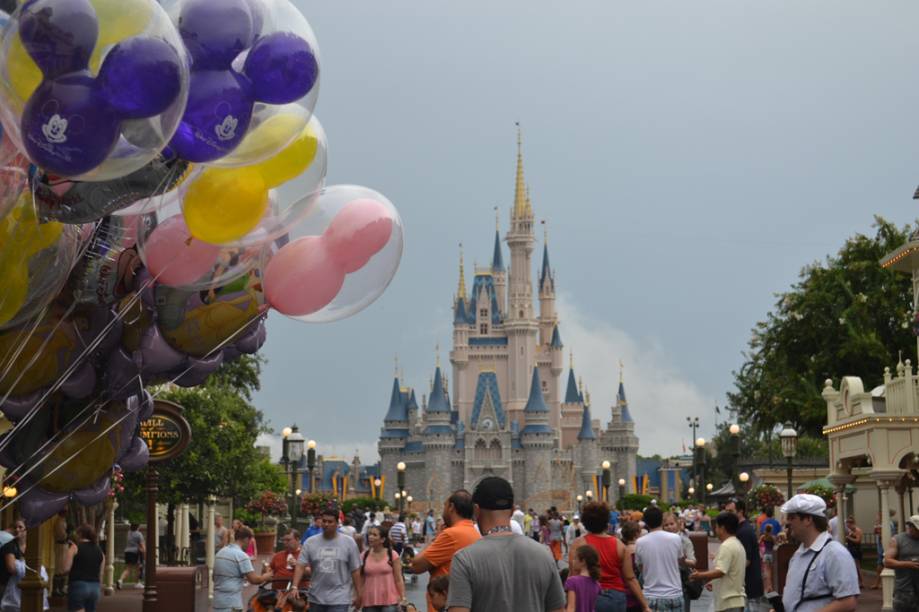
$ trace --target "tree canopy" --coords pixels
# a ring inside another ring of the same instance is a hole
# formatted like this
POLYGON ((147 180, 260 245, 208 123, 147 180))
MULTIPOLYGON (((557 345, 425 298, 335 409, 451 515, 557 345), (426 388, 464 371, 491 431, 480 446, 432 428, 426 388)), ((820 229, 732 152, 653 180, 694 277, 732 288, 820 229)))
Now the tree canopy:
POLYGON ((804 267, 797 282, 786 292, 779 294, 773 310, 753 328, 743 365, 734 374, 735 390, 727 395, 739 421, 758 434, 771 431, 778 423, 791 422, 800 434, 820 438, 826 421, 826 405, 821 395, 826 378, 838 382, 841 376, 857 375, 864 379, 866 390, 882 383, 884 367, 896 365, 900 351, 909 355, 915 347, 915 336, 911 328, 913 318, 910 276, 881 268, 878 260, 907 241, 910 227, 899 228, 880 217, 875 217, 873 236, 858 234, 848 239, 836 255, 804 267))

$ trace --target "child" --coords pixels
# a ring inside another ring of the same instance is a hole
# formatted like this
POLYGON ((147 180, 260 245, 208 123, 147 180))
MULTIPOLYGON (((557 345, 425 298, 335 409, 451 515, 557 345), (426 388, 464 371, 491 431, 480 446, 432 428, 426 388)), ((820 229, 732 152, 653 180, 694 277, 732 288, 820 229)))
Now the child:
POLYGON ((445 611, 447 600, 449 584, 449 575, 442 575, 433 578, 428 582, 427 591, 431 598, 431 602, 435 610, 440 611, 445 611))
POLYGON ((764 585, 765 591, 769 592, 773 590, 772 579, 772 574, 775 542, 776 538, 773 534, 773 525, 769 524, 764 524, 764 532, 760 537, 760 541, 763 551, 762 557, 764 585))
POLYGON ((567 593, 567 603, 566 612, 593 612, 600 592, 600 586, 598 581, 600 576, 599 559, 597 551, 591 545, 582 545, 576 549, 570 569, 569 577, 565 582, 564 588, 567 593))

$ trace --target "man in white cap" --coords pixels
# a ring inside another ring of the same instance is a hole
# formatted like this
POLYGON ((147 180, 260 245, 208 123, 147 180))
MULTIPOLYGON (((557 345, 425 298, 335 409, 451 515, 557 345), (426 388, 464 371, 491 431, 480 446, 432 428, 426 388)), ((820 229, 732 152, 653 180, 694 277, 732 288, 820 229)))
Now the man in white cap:
POLYGON ((897 612, 913 612, 919 608, 919 515, 913 515, 906 520, 906 533, 898 534, 892 537, 886 548, 884 556, 884 567, 895 570, 895 581, 893 593, 893 609, 897 612))
POLYGON ((847 612, 856 610, 859 592, 858 576, 854 560, 845 547, 827 532, 826 504, 820 497, 809 494, 797 494, 781 507, 789 531, 800 544, 789 563, 782 601, 786 612, 847 612))

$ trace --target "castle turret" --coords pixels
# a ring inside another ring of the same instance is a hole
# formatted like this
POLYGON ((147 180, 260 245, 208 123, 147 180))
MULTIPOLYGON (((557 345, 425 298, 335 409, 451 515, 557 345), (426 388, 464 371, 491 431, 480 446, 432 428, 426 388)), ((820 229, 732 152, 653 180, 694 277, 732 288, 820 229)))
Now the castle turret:
POLYGON ((496 229, 494 243, 492 262, 491 266, 493 275, 497 299, 502 314, 506 313, 508 304, 507 301, 507 278, 500 239, 500 228, 496 220, 496 229))
POLYGON ((635 424, 630 413, 623 380, 623 367, 620 362, 620 381, 615 402, 611 408, 612 418, 606 430, 602 432, 600 444, 601 453, 611 460, 615 457, 614 481, 624 477, 627 483, 632 483, 637 470, 636 461, 638 446, 638 439, 634 432, 635 424))
POLYGON ((601 462, 597 437, 593 429, 589 404, 584 404, 582 412, 580 428, 577 435, 577 445, 575 453, 576 471, 579 477, 579 491, 594 489, 593 476, 597 473, 597 469, 601 462))
MULTIPOLYGON (((456 432, 451 423, 451 410, 439 362, 435 370, 433 385, 425 414, 425 425, 423 431, 423 442, 425 454, 425 468, 435 474, 449 474, 451 470, 451 460, 456 440, 456 432)), ((431 504, 449 497, 452 483, 449 478, 430 479, 424 483, 424 498, 431 504)))
POLYGON ((579 391, 573 368, 573 354, 570 354, 570 365, 565 392, 560 406, 561 418, 561 434, 562 448, 567 449, 576 444, 581 426, 581 420, 584 409, 583 399, 579 391))
POLYGON ((381 473, 385 478, 385 482, 396 484, 396 465, 401 459, 407 441, 410 435, 409 428, 409 419, 406 399, 403 396, 398 377, 394 377, 389 407, 384 419, 384 423, 378 444, 378 449, 381 459, 381 473))
POLYGON ((469 399, 462 397, 460 390, 464 388, 463 384, 466 384, 467 370, 469 363, 469 340, 470 332, 475 320, 475 312, 466 296, 466 290, 464 264, 462 246, 460 244, 459 271, 459 277, 457 295, 454 304, 454 321, 453 348, 450 354, 450 360, 454 367, 454 382, 456 393, 454 393, 457 409, 462 410, 461 404, 469 406, 469 399))
POLYGON ((539 324, 541 345, 550 345, 553 330, 557 322, 557 318, 555 310, 555 279, 549 263, 547 236, 544 245, 542 265, 539 280, 539 295, 540 309, 539 324))
POLYGON ((534 366, 531 381, 529 397, 524 411, 525 425, 520 432, 520 439, 524 454, 526 468, 525 497, 528 501, 526 505, 534 505, 534 498, 547 495, 552 487, 553 476, 552 469, 552 458, 558 441, 554 431, 549 425, 550 411, 543 397, 539 369, 534 366))

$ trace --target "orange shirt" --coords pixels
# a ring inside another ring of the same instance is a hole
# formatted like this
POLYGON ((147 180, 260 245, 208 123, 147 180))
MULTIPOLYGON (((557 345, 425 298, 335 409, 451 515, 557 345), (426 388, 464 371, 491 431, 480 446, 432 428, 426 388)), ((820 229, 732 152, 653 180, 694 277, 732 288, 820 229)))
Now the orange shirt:
MULTIPOLYGON (((444 529, 419 555, 434 566, 430 571, 431 577, 449 574, 453 556, 460 550, 472 544, 481 537, 472 520, 463 519, 450 527, 444 529)), ((427 600, 429 612, 435 612, 428 595, 427 600)))
MULTIPOLYGON (((270 568, 273 573, 272 588, 277 590, 286 589, 293 575, 296 563, 300 553, 299 549, 295 552, 291 553, 285 549, 273 555, 270 562, 270 568)), ((308 586, 309 582, 309 578, 301 578, 301 586, 308 586)))

